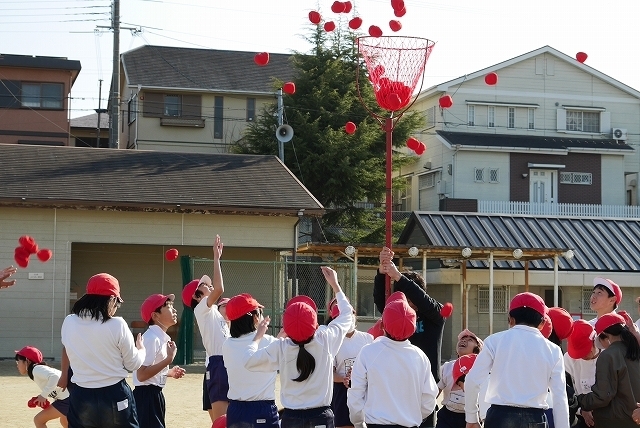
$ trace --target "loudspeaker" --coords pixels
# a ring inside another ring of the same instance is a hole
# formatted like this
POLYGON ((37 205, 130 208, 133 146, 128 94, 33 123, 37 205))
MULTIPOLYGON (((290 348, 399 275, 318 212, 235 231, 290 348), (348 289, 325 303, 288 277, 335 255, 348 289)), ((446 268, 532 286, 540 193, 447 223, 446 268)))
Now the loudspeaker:
POLYGON ((278 127, 276 131, 276 138, 281 142, 288 142, 292 139, 294 135, 294 131, 292 127, 286 124, 283 124, 278 127))

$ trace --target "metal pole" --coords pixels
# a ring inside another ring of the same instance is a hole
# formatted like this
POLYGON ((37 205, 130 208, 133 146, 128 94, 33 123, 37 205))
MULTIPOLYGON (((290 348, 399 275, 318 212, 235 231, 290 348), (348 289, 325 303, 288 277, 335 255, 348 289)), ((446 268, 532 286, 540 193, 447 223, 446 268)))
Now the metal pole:
POLYGON ((559 265, 558 254, 554 255, 554 306, 557 307, 559 306, 559 292, 558 275, 558 271, 559 265))
MULTIPOLYGON (((385 119, 386 143, 386 187, 385 210, 385 246, 391 249, 392 245, 392 143, 393 121, 391 117, 385 119)), ((385 284, 385 302, 391 293, 390 277, 386 275, 385 284)))
POLYGON ((99 79, 99 93, 98 108, 97 113, 98 117, 97 124, 97 139, 96 148, 100 148, 100 143, 101 121, 101 93, 102 83, 103 79, 99 79))
POLYGON ((493 252, 490 252, 489 261, 489 271, 490 275, 489 280, 490 284, 489 285, 489 334, 493 334, 493 323, 494 307, 493 303, 494 295, 494 283, 493 256, 493 252))
MULTIPOLYGON (((278 127, 283 125, 283 112, 284 108, 283 103, 283 92, 281 87, 277 92, 277 107, 278 123, 278 127)), ((278 139, 278 146, 279 158, 284 164, 284 143, 278 139)))
POLYGON ((118 148, 118 141, 120 97, 119 91, 120 81, 120 66, 119 43, 120 19, 120 0, 114 0, 113 7, 112 21, 114 34, 113 51, 113 67, 110 102, 111 102, 111 118, 109 142, 110 148, 118 148))

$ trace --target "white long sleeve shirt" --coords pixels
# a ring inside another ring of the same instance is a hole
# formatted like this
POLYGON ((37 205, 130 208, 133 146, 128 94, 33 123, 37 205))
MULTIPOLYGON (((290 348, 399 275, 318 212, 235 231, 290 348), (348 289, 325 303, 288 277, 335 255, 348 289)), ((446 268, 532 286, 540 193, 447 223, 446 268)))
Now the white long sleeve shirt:
POLYGON ((484 345, 465 381, 465 404, 466 422, 471 423, 478 422, 478 400, 481 384, 490 372, 486 396, 486 401, 490 404, 528 408, 547 409, 552 406, 555 426, 561 428, 569 428, 569 413, 565 385, 565 371, 562 351, 558 346, 544 338, 538 329, 523 325, 516 325, 508 330, 491 335, 485 340, 484 345), (553 403, 547 403, 548 390, 552 391, 553 403))
POLYGON ((281 397, 281 402, 284 407, 290 409, 308 409, 331 405, 333 390, 333 364, 335 356, 340 348, 352 322, 352 308, 343 292, 339 292, 336 296, 340 313, 326 328, 318 328, 315 333, 313 339, 303 347, 315 358, 315 371, 305 380, 301 382, 292 381, 300 375, 296 363, 299 347, 288 338, 276 340, 265 348, 258 349, 258 345, 253 342, 247 349, 244 359, 247 370, 271 372, 280 369, 281 397))
POLYGON ((35 365, 32 372, 34 381, 41 390, 40 396, 41 395, 46 398, 51 399, 62 400, 69 397, 69 393, 67 389, 63 390, 56 386, 61 374, 60 370, 44 365, 35 365))
POLYGON ((67 316, 63 322, 61 332, 61 341, 66 350, 73 373, 71 381, 84 388, 100 388, 116 384, 128 376, 128 371, 133 371, 138 369, 144 361, 146 354, 145 350, 137 350, 131 331, 122 317, 113 317, 104 322, 86 317, 82 317, 72 314, 67 316))
POLYGON ((355 330, 351 337, 345 337, 343 343, 334 360, 334 370, 337 375, 344 377, 348 374, 350 374, 358 354, 364 346, 373 342, 373 336, 368 333, 355 330))
POLYGON ((419 426, 424 418, 430 415, 435 408, 438 388, 431 372, 430 362, 425 353, 408 341, 395 341, 386 337, 379 337, 372 343, 363 347, 357 358, 351 374, 351 387, 347 391, 347 404, 349 409, 351 422, 355 425, 363 423, 389 425, 394 424, 410 427, 419 426))
MULTIPOLYGON (((172 339, 158 325, 151 325, 142 336, 146 352, 145 360, 141 365, 148 367, 156 364, 167 358, 167 343, 172 339)), ((169 369, 168 365, 155 375, 148 379, 142 382, 137 379, 137 369, 132 376, 134 386, 149 385, 153 385, 161 387, 165 386, 169 369)))
POLYGON ((453 368, 455 361, 448 361, 443 364, 441 368, 441 378, 437 385, 440 390, 442 390, 442 404, 451 411, 457 413, 464 413, 465 393, 461 388, 454 384, 453 375, 453 368))
MULTIPOLYGON (((262 372, 249 371, 245 366, 243 359, 255 335, 255 331, 236 338, 230 337, 223 343, 223 360, 227 370, 229 387, 227 398, 231 400, 247 401, 275 400, 275 385, 277 374, 277 370, 262 372)), ((269 335, 264 335, 258 345, 258 349, 266 348, 270 344, 278 340, 274 337, 269 335)))
POLYGON ((222 349, 224 341, 230 336, 229 329, 226 321, 218 309, 217 305, 208 306, 206 296, 198 304, 194 310, 194 313, 205 350, 206 358, 205 367, 208 363, 209 357, 217 355, 222 355, 222 349))

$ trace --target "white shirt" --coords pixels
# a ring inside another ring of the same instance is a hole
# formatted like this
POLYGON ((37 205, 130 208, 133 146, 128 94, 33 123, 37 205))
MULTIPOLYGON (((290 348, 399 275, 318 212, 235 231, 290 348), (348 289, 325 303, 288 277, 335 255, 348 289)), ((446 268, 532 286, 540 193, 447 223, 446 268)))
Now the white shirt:
POLYGON ((137 370, 142 364, 146 355, 145 350, 137 350, 131 331, 122 317, 113 317, 104 322, 86 317, 80 317, 74 314, 69 314, 63 321, 61 332, 61 341, 66 350, 73 373, 71 381, 84 388, 100 388, 116 384, 128 376, 128 371, 137 370))
POLYGON ((518 407, 545 409, 552 408, 555 426, 561 428, 569 428, 569 413, 565 385, 565 371, 562 352, 558 346, 544 338, 538 329, 523 325, 516 325, 508 330, 491 335, 484 341, 484 345, 465 381, 465 404, 466 422, 471 423, 477 422, 478 400, 481 384, 490 372, 486 401, 491 404, 518 407), (553 402, 547 404, 547 393, 551 390, 553 402))
POLYGON ((218 310, 218 306, 214 304, 210 308, 207 304, 207 299, 205 296, 198 304, 194 310, 195 317, 199 328, 206 355, 206 360, 205 365, 208 364, 209 357, 217 355, 222 355, 222 346, 225 340, 230 336, 229 332, 229 328, 226 321, 222 315, 218 310))
POLYGON ((639 330, 640 328, 640 317, 635 323, 638 328, 639 330))
POLYGON ((69 397, 69 393, 67 389, 63 390, 56 386, 61 374, 60 370, 44 365, 34 365, 32 373, 34 382, 36 383, 41 390, 40 396, 41 395, 46 398, 51 399, 62 400, 69 397))
POLYGON ((439 389, 441 389, 443 394, 441 403, 451 411, 457 413, 464 413, 464 405, 465 401, 464 396, 464 391, 458 386, 454 384, 453 375, 453 368, 455 361, 448 361, 443 364, 441 368, 441 378, 437 385, 439 389))
POLYGON ((591 391, 591 386, 595 384, 595 378, 597 357, 591 360, 577 359, 573 359, 566 352, 564 356, 565 369, 572 377, 574 385, 573 384, 576 395, 590 393, 591 391))
POLYGON ((280 369, 281 397, 281 402, 284 407, 290 409, 308 409, 331 405, 333 390, 333 362, 346 334, 351 326, 353 309, 342 291, 336 295, 340 314, 327 327, 317 329, 311 341, 303 346, 315 359, 315 371, 305 380, 301 382, 292 381, 300 375, 296 363, 299 347, 288 338, 277 340, 265 348, 259 350, 256 344, 252 343, 249 347, 245 356, 246 368, 252 371, 265 371, 270 372, 280 369))
POLYGON ((349 409, 351 422, 355 425, 360 423, 386 425, 395 424, 408 427, 418 427, 423 419, 430 415, 435 408, 438 389, 432 374, 429 360, 422 350, 411 344, 409 340, 397 341, 381 336, 372 343, 363 347, 356 360, 351 377, 351 387, 347 391, 347 404, 349 409))
POLYGON ((348 374, 350 374, 358 354, 363 347, 368 344, 373 342, 373 336, 368 333, 355 330, 351 337, 345 336, 343 343, 335 357, 334 362, 334 370, 337 375, 344 377, 348 374))
MULTIPOLYGON (((270 372, 253 372, 246 369, 243 360, 247 349, 252 342, 256 332, 252 332, 237 338, 230 337, 223 343, 223 360, 227 370, 229 387, 227 398, 231 400, 246 401, 275 400, 275 385, 277 374, 277 369, 270 372)), ((274 336, 264 335, 258 345, 258 349, 262 349, 266 347, 277 340, 274 336)))
MULTIPOLYGON (((142 336, 144 345, 146 350, 146 356, 142 366, 148 367, 156 364, 167 358, 167 343, 172 339, 158 325, 151 325, 142 336)), ((137 369, 132 377, 134 386, 149 385, 164 387, 166 383, 169 367, 167 364, 160 372, 143 382, 140 382, 137 377, 137 369)))

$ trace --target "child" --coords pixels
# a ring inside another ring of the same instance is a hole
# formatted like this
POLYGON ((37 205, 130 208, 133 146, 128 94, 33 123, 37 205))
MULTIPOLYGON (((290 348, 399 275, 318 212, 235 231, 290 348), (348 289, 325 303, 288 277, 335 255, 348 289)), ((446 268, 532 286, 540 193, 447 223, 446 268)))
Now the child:
MULTIPOLYGON (((566 371, 571 377, 574 390, 576 394, 586 394, 591 392, 591 388, 595 383, 596 363, 600 353, 600 349, 595 346, 594 341, 596 334, 592 325, 585 320, 579 319, 574 322, 572 331, 568 338, 568 351, 564 356, 565 367, 566 371)), ((594 426, 593 413, 583 409, 579 409, 576 416, 577 421, 573 428, 586 428, 594 426)))
POLYGON ((178 366, 168 369, 177 351, 176 345, 166 333, 169 327, 177 323, 177 312, 172 305, 176 295, 155 294, 148 297, 141 306, 141 318, 148 323, 149 327, 142 337, 147 354, 142 365, 133 375, 133 383, 135 387, 133 393, 136 403, 140 428, 165 428, 165 400, 162 390, 165 385, 167 377, 179 379, 184 376, 185 370, 178 366))
POLYGON ((281 420, 281 428, 294 428, 312 426, 334 427, 334 415, 331 409, 333 374, 333 361, 351 325, 353 309, 338 284, 337 274, 332 268, 322 266, 322 272, 335 293, 340 313, 326 328, 318 329, 317 314, 312 306, 302 301, 297 301, 287 306, 283 315, 283 328, 288 338, 281 338, 262 349, 258 349, 269 323, 269 316, 261 321, 253 341, 247 351, 246 366, 249 370, 270 372, 280 369, 281 402, 284 407, 281 420))
POLYGON ((220 263, 223 247, 220 236, 216 235, 213 251, 214 261, 214 279, 212 284, 211 279, 206 274, 199 280, 193 280, 184 287, 182 293, 183 304, 193 310, 205 349, 207 365, 203 383, 203 409, 208 411, 212 422, 222 415, 227 413, 228 401, 227 394, 229 388, 227 374, 222 355, 222 347, 224 342, 229 336, 229 328, 222 310, 216 303, 223 293, 224 289, 220 263))
POLYGON ((486 400, 491 406, 487 412, 484 428, 492 428, 506 426, 547 426, 544 410, 552 406, 555 423, 559 427, 569 427, 569 414, 565 384, 565 373, 562 352, 560 348, 543 337, 539 330, 540 324, 548 310, 541 298, 534 294, 526 292, 518 294, 512 299, 509 309, 509 329, 492 335, 485 339, 482 352, 478 355, 473 368, 466 377, 465 386, 465 407, 467 428, 476 428, 480 426, 478 422, 478 402, 480 386, 490 372, 486 400), (547 403, 548 390, 552 391, 553 403, 547 403))
POLYGON ((379 428, 385 425, 391 425, 407 427, 418 427, 435 409, 438 388, 432 374, 429 360, 424 352, 409 342, 408 338, 416 331, 416 313, 409 305, 403 293, 398 292, 395 299, 387 303, 382 314, 382 325, 385 335, 380 337, 370 344, 363 347, 357 358, 351 374, 351 386, 347 393, 347 401, 350 413, 351 421, 355 426, 361 426, 364 422, 368 428, 379 428))
POLYGON ((43 361, 43 356, 40 350, 31 346, 26 346, 16 352, 15 358, 18 370, 21 375, 28 375, 38 386, 42 390, 36 399, 36 404, 43 408, 34 418, 34 423, 37 428, 46 428, 46 423, 51 420, 59 418, 62 426, 67 428, 68 424, 66 416, 69 408, 69 392, 56 386, 61 373, 60 371, 47 366, 43 361), (48 398, 52 400, 51 405, 47 407, 48 398))

